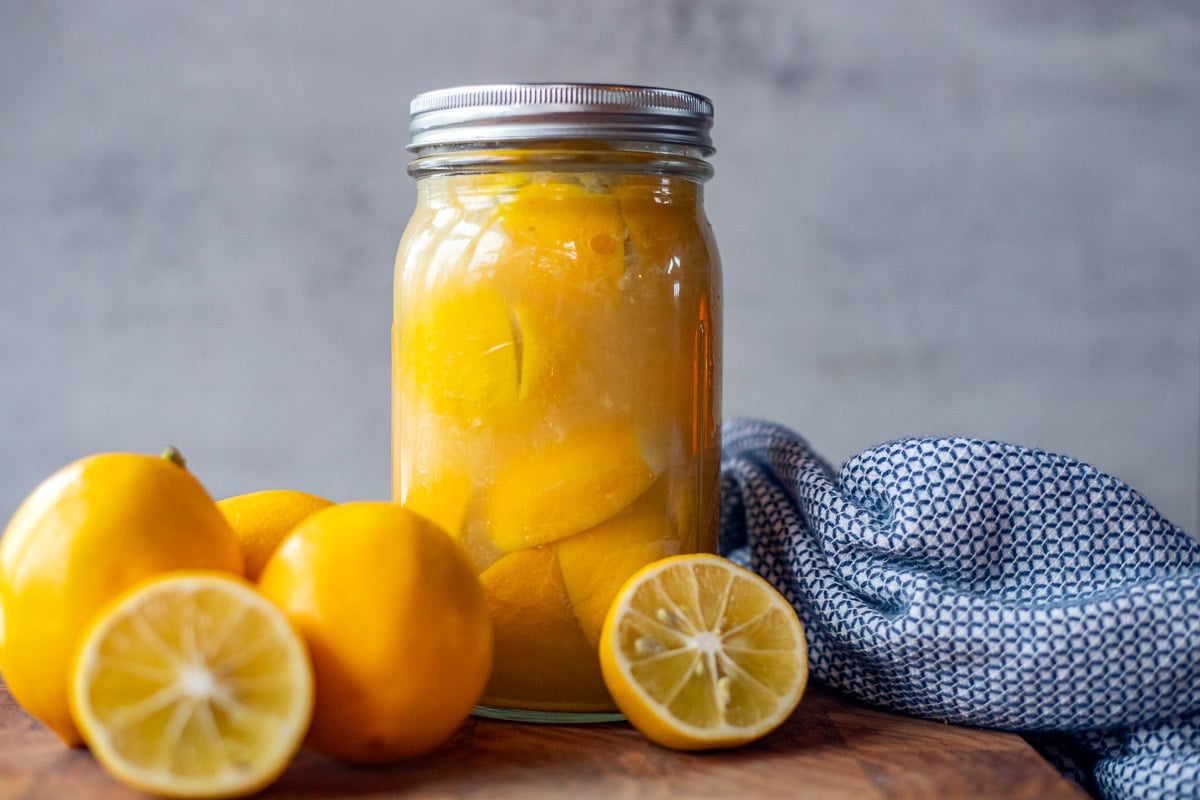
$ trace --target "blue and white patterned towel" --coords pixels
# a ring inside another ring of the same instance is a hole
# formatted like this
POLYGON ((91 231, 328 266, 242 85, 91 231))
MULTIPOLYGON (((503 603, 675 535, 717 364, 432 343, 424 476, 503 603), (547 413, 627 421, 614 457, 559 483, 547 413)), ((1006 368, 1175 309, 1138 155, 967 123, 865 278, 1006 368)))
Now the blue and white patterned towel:
POLYGON ((795 606, 807 630, 813 676, 863 702, 908 714, 1025 734, 1090 791, 1106 798, 1200 798, 1200 543, 1162 517, 1138 494, 1115 478, 1070 458, 1002 443, 958 438, 916 438, 890 442, 855 456, 836 473, 795 433, 766 421, 732 420, 723 430, 721 551, 769 579, 795 606))

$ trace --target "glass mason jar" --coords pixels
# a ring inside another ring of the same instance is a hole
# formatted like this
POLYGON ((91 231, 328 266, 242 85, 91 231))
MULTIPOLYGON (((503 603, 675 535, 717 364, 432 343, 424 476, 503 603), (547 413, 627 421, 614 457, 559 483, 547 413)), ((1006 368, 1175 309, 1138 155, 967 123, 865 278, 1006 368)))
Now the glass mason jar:
POLYGON ((699 95, 665 89, 579 84, 519 84, 451 89, 421 95, 412 100, 410 174, 417 179, 417 206, 401 240, 396 261, 393 342, 393 498, 440 525, 463 544, 479 570, 495 625, 495 666, 478 713, 516 719, 581 720, 612 718, 615 710, 600 673, 597 648, 604 617, 618 588, 643 564, 679 552, 715 551, 717 545, 721 351, 721 275, 717 250, 703 206, 703 183, 710 178, 712 103, 699 95))

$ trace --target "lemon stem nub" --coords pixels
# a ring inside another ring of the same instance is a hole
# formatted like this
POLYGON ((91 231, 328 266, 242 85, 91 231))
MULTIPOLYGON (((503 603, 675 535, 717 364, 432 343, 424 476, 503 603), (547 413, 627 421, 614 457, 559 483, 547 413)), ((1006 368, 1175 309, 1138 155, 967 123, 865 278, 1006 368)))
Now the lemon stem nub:
POLYGON ((172 445, 165 448, 160 454, 162 458, 169 461, 182 469, 187 469, 187 463, 179 450, 172 445))

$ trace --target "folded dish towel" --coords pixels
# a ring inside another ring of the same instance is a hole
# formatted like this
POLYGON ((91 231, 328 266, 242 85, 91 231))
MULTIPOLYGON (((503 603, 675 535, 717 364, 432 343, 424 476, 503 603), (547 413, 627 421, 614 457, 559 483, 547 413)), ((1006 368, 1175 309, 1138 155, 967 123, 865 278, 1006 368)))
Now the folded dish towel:
POLYGON ((835 473, 800 437, 775 423, 732 419, 723 430, 721 552, 767 577, 793 604, 806 628, 813 676, 853 698, 895 711, 959 724, 1021 732, 1093 794, 1109 798, 1200 798, 1200 543, 1162 517, 1135 491, 1113 477, 1071 458, 1003 443, 957 438, 912 438, 883 444, 849 460, 835 473))

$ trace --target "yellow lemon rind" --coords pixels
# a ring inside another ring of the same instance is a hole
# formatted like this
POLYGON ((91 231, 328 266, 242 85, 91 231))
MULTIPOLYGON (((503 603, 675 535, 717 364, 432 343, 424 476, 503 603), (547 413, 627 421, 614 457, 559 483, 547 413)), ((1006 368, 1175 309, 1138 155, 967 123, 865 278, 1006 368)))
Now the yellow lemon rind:
POLYGON ((395 762, 428 754, 449 739, 467 718, 486 684, 493 658, 492 626, 480 580, 463 546, 435 524, 396 503, 357 500, 317 511, 293 531, 268 562, 258 584, 259 591, 287 615, 306 640, 311 655, 317 695, 306 747, 340 761, 365 764, 395 762))
POLYGON ((306 492, 290 489, 266 489, 237 495, 219 500, 215 503, 229 523, 242 548, 246 577, 252 582, 257 580, 266 562, 277 546, 296 525, 316 511, 334 504, 328 499, 306 492))

